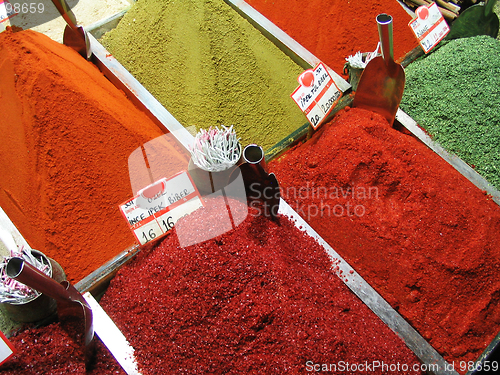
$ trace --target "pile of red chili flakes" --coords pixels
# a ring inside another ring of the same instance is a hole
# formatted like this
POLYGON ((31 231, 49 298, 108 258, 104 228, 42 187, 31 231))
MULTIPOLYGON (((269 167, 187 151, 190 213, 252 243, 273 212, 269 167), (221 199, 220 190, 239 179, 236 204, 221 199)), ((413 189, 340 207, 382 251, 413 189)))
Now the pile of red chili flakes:
MULTIPOLYGON (((257 209, 249 209, 247 218, 236 228, 214 238, 183 248, 179 244, 176 234, 180 231, 192 231, 193 239, 211 228, 228 213, 222 196, 207 201, 204 207, 178 222, 172 233, 152 251, 142 251, 134 260, 119 271, 101 301, 103 307, 117 324, 132 345, 142 374, 267 373, 304 374, 319 366, 326 366, 330 369, 345 363, 355 364, 378 363, 408 365, 408 370, 394 373, 418 373, 418 359, 393 332, 352 293, 332 271, 332 260, 316 241, 294 226, 286 217, 280 216, 276 222, 259 215, 257 209)), ((331 373, 349 373, 338 368, 331 373)), ((240 205, 241 210, 247 211, 247 205, 240 205)), ((235 203, 229 205, 234 211, 235 203)))

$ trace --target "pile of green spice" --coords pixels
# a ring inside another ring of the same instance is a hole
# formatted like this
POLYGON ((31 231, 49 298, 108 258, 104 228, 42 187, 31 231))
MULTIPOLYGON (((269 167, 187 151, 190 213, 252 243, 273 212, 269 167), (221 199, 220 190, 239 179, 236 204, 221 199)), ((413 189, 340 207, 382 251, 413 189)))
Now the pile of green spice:
POLYGON ((222 0, 186 0, 182 1, 154 0, 138 0, 116 28, 103 37, 102 43, 162 104, 178 120, 186 127, 208 128, 216 125, 234 126, 242 144, 256 143, 267 149, 307 122, 290 95, 298 85, 297 77, 303 70, 232 8, 222 0))
POLYGON ((434 52, 410 64, 406 69, 406 82, 405 91, 400 105, 402 110, 406 112, 426 130, 436 142, 440 143, 443 147, 461 158, 498 189, 500 189, 500 111, 500 64, 498 58, 500 54, 500 41, 488 36, 476 36, 476 37, 457 39, 444 44, 434 52))
POLYGON ((259 215, 261 207, 250 210, 246 219, 232 231, 203 242, 182 249, 175 234, 185 230, 192 238, 198 238, 226 218, 230 206, 232 215, 246 214, 247 206, 229 198, 229 206, 221 196, 205 201, 205 207, 178 221, 175 228, 162 243, 151 251, 141 251, 135 259, 120 270, 100 302, 134 348, 139 369, 143 375, 160 374, 302 374, 319 370, 334 374, 359 372, 360 366, 342 370, 341 365, 362 366, 370 365, 372 374, 421 374, 418 359, 396 334, 389 329, 375 314, 354 295, 332 270, 332 261, 324 249, 314 239, 298 229, 286 217, 279 217, 276 223, 259 215), (389 371, 381 367, 374 367, 374 363, 398 366, 398 371, 389 371))

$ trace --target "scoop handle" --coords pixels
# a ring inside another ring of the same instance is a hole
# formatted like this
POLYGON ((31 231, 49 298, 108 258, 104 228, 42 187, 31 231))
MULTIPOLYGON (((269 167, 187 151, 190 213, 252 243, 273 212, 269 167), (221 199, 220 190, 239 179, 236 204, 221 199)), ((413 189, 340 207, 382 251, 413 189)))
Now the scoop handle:
POLYGON ((8 260, 6 267, 6 273, 9 277, 26 285, 33 289, 38 291, 58 301, 67 301, 71 299, 71 295, 65 287, 30 264, 19 257, 13 257, 8 260))
POLYGON ((393 42, 393 19, 390 15, 383 13, 384 14, 379 14, 376 18, 378 29, 381 46, 382 54, 384 60, 386 64, 390 64, 394 63, 393 42))
POLYGON ((75 32, 79 32, 76 23, 76 18, 74 14, 68 6, 65 1, 66 0, 52 0, 53 3, 59 12, 66 22, 75 32))
POLYGON ((19 257, 12 257, 7 262, 5 269, 6 275, 56 300, 58 311, 58 315, 60 320, 64 317, 76 317, 84 321, 82 328, 84 334, 85 356, 86 367, 90 366, 94 352, 94 339, 93 318, 91 309, 86 301, 80 293, 69 282, 65 281, 59 283, 19 257))
POLYGON ((68 6, 65 0, 51 0, 68 25, 64 28, 63 43, 73 49, 86 59, 89 60, 92 54, 90 46, 90 40, 86 32, 83 27, 77 25, 76 18, 74 14, 68 6))

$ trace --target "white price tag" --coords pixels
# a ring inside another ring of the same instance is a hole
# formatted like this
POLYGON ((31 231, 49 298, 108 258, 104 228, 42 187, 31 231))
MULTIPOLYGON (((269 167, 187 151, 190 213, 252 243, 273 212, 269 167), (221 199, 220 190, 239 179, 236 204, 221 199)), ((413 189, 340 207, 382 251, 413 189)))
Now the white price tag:
POLYGON ((17 14, 14 10, 14 7, 8 1, 4 1, 0 0, 0 23, 1 23, 12 17, 17 14))
POLYGON ((416 13, 417 17, 408 23, 414 33, 425 53, 427 53, 439 43, 448 33, 450 29, 442 15, 436 3, 433 2, 429 5, 423 5, 416 9, 416 13))
POLYGON ((296 102, 299 107, 304 113, 314 129, 318 128, 326 117, 336 105, 341 96, 341 92, 329 74, 323 63, 319 63, 314 69, 309 69, 305 71, 298 77, 299 87, 291 94, 291 98, 296 102))
POLYGON ((7 11, 4 2, 0 2, 0 23, 8 19, 7 11))
POLYGON ((150 185, 138 192, 136 196, 119 206, 123 216, 127 221, 131 230, 141 245, 156 239, 160 237, 173 228, 178 219, 190 213, 203 206, 199 193, 191 178, 187 172, 181 172, 169 179, 163 178, 150 185))
POLYGON ((0 330, 0 365, 7 361, 15 352, 14 348, 10 342, 4 334, 0 330))

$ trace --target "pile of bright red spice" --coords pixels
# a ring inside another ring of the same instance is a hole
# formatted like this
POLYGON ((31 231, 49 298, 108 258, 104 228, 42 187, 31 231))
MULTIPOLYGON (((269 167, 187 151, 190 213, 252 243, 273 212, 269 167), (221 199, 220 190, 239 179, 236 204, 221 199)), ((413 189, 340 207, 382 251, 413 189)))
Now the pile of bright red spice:
POLYGON ((44 327, 28 329, 8 339, 17 351, 14 355, 0 367, 0 375, 36 374, 51 375, 65 375, 69 374, 76 375, 124 375, 125 373, 99 339, 95 336, 95 355, 88 369, 86 369, 84 349, 71 330, 66 329, 59 323, 54 323, 44 327))
MULTIPOLYGON (((144 250, 130 263, 123 267, 112 281, 101 303, 133 346, 141 374, 204 374, 208 373, 257 374, 296 374, 320 370, 335 374, 356 373, 358 365, 370 365, 373 374, 421 374, 418 359, 392 331, 351 292, 333 272, 331 259, 316 241, 297 228, 287 218, 280 216, 276 222, 263 217, 258 205, 251 209, 238 201, 220 196, 207 200, 204 208, 180 220, 173 231, 158 245, 144 250), (246 215, 246 219, 236 228, 214 238, 185 248, 180 247, 176 234, 185 231, 191 233, 193 239, 206 238, 205 233, 217 222, 227 217, 229 207, 233 216, 246 215)), ((83 350, 59 323, 55 323, 45 327, 27 330, 11 339, 18 352, 15 357, 0 367, 0 374, 85 374, 83 350)), ((89 369, 90 374, 123 374, 121 368, 97 338, 96 357, 89 369)))
POLYGON ((325 125, 307 142, 297 146, 269 165, 270 170, 278 176, 285 200, 408 321, 450 362, 475 361, 500 330, 500 247, 500 207, 440 157, 410 135, 392 128, 382 116, 365 110, 347 108, 325 125))
MULTIPOLYGON (((275 222, 258 215, 256 209, 249 211, 248 217, 237 228, 215 238, 181 249, 176 234, 172 233, 157 247, 150 251, 143 251, 131 263, 120 270, 101 301, 103 307, 117 324, 132 345, 142 374, 190 373, 289 374, 306 373, 316 366, 325 364, 340 366, 341 361, 358 364, 375 361, 406 364, 410 370, 396 372, 415 374, 413 367, 419 363, 417 358, 393 332, 351 292, 332 271, 332 261, 324 250, 316 241, 299 230, 284 216, 275 222)), ((192 231, 193 238, 228 214, 222 197, 207 201, 205 207, 176 223, 175 231, 192 231)), ((239 214, 248 208, 242 205, 239 214)), ((233 201, 230 206, 233 211, 236 205, 233 201)), ((346 373, 338 369, 331 373, 346 373)), ((379 369, 373 373, 388 373, 379 369)))

